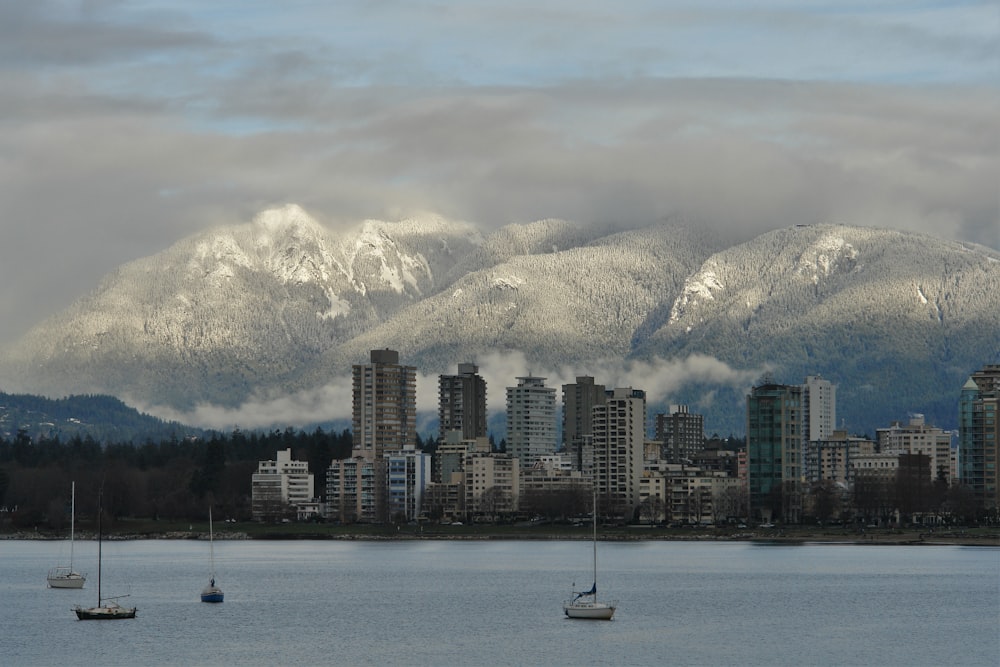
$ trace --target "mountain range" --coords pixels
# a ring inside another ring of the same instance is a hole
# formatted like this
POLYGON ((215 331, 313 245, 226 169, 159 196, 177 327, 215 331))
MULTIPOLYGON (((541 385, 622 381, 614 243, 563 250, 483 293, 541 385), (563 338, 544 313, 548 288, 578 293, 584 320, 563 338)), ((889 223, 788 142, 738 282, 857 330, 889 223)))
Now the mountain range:
MULTIPOLYGON (((869 432, 916 411, 944 429, 956 426, 958 393, 970 373, 1000 359, 1000 251, 902 231, 832 224, 794 225, 733 245, 684 223, 665 222, 624 230, 545 220, 482 233, 474 225, 431 216, 397 222, 368 221, 347 232, 331 232, 294 204, 260 213, 251 223, 213 229, 181 241, 161 253, 123 265, 65 311, 44 321, 0 353, 0 389, 45 395, 110 394, 160 416, 181 421, 210 405, 238 417, 242 407, 329 400, 316 408, 322 422, 350 415, 350 364, 367 362, 370 349, 391 348, 427 377, 454 372, 458 362, 479 363, 489 382, 490 410, 503 411, 504 390, 520 374, 546 375, 553 385, 586 374, 607 385, 647 389, 650 414, 680 402, 705 415, 708 432, 743 433, 745 393, 763 375, 791 385, 817 374, 837 384, 838 421, 853 433, 869 432)), ((435 395, 423 395, 421 406, 433 412, 435 395)))

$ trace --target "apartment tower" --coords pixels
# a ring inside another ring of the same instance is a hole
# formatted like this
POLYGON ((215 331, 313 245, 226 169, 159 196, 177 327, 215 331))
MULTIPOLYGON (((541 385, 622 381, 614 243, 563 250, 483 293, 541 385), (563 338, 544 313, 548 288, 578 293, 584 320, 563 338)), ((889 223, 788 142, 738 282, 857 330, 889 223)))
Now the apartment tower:
POLYGON ((449 431, 461 431, 461 440, 471 440, 487 436, 486 382, 478 373, 478 367, 470 363, 459 363, 456 375, 439 375, 439 435, 442 443, 449 431))
POLYGON ((617 514, 629 522, 640 501, 640 483, 643 472, 643 456, 645 437, 646 402, 645 391, 629 388, 617 388, 606 392, 606 401, 592 409, 594 460, 594 479, 598 495, 604 504, 605 512, 617 514))
POLYGON ((552 454, 557 447, 555 389, 544 385, 545 378, 531 376, 517 377, 518 383, 516 387, 506 387, 507 445, 507 453, 519 459, 521 469, 530 468, 541 456, 552 454))
POLYGON ((400 365, 397 350, 371 350, 370 363, 353 365, 353 413, 352 418, 354 454, 374 461, 381 460, 386 452, 402 450, 406 446, 415 445, 416 435, 416 367, 400 365))

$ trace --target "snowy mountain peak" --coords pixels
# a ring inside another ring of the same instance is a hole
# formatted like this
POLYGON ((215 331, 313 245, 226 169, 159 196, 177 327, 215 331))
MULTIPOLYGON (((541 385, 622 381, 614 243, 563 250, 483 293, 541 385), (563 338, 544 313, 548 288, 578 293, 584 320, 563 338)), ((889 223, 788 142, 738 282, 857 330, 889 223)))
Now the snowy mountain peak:
POLYGON ((181 241, 160 254, 131 262, 105 277, 98 289, 36 328, 0 356, 0 378, 21 391, 44 394, 107 393, 186 411, 200 404, 235 407, 261 396, 289 396, 325 385, 377 348, 390 347, 427 375, 452 370, 456 360, 476 360, 504 350, 517 350, 534 367, 625 377, 611 366, 671 364, 672 373, 688 364, 694 381, 672 380, 661 398, 705 411, 713 429, 741 430, 745 377, 767 367, 783 382, 795 383, 812 373, 837 381, 844 411, 863 427, 882 425, 867 417, 880 409, 883 422, 915 409, 929 414, 954 415, 953 396, 928 405, 921 386, 957 387, 977 367, 1000 360, 1000 254, 991 249, 945 242, 923 235, 838 225, 784 228, 732 246, 666 225, 611 231, 555 220, 504 227, 484 237, 470 225, 428 215, 396 223, 370 220, 340 234, 324 228, 297 205, 262 212, 249 223, 215 229, 181 241), (711 360, 705 371, 691 359, 711 360))

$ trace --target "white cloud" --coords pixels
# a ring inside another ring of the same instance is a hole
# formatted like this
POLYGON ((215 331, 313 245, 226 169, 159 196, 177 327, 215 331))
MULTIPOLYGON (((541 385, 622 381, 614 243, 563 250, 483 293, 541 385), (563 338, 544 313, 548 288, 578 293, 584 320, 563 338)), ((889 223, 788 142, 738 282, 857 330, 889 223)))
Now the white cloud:
MULTIPOLYGON (((557 403, 562 404, 561 385, 574 383, 578 376, 593 376, 597 384, 603 384, 608 388, 629 387, 646 391, 648 404, 664 404, 690 384, 740 389, 749 388, 765 369, 738 370, 715 358, 703 355, 693 355, 684 359, 640 361, 602 360, 580 367, 563 367, 555 369, 529 365, 522 352, 491 352, 474 361, 487 384, 488 408, 491 413, 505 411, 506 387, 517 385, 517 378, 530 375, 546 378, 546 386, 556 388, 557 403)), ((188 413, 161 406, 143 406, 138 409, 161 418, 197 427, 221 430, 288 427, 299 428, 326 421, 350 420, 352 407, 351 376, 343 376, 322 387, 276 398, 251 400, 236 408, 226 408, 204 403, 188 413)), ((417 374, 417 407, 423 424, 421 433, 425 433, 427 421, 435 421, 438 407, 438 375, 417 374)), ((714 390, 708 390, 700 404, 707 407, 714 395, 714 390)))
POLYGON ((798 222, 832 221, 916 230, 1000 247, 998 138, 995 3, 876 3, 878 7, 822 2, 629 2, 471 3, 412 2, 262 3, 179 1, 164 9, 145 3, 41 1, 0 3, 0 86, 3 90, 0 152, 0 341, 11 339, 80 296, 119 264, 157 252, 205 227, 248 219, 270 204, 297 203, 330 225, 428 211, 489 226, 554 217, 581 222, 649 223, 674 212, 741 238, 798 222))

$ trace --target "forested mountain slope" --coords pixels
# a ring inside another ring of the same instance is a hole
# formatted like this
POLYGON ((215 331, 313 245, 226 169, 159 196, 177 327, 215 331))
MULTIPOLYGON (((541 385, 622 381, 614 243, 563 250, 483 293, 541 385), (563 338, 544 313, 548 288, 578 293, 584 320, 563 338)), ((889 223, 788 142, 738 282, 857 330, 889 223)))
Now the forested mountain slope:
MULTIPOLYGON (((730 247, 685 225, 663 223, 626 231, 583 227, 560 219, 508 226, 483 237, 473 226, 431 217, 394 223, 371 221, 339 234, 322 227, 295 205, 263 213, 250 224, 215 229, 185 240, 158 255, 125 264, 65 312, 39 325, 0 357, 0 389, 51 395, 110 393, 137 404, 187 410, 202 403, 235 408, 252 398, 289 396, 349 376, 351 364, 366 362, 371 349, 391 347, 426 376, 454 371, 457 363, 505 352, 522 354, 535 371, 571 381, 573 373, 596 375, 617 363, 615 378, 596 377, 598 382, 628 382, 650 390, 650 415, 680 401, 705 414, 707 430, 723 434, 743 432, 744 396, 756 376, 769 371, 777 382, 801 383, 806 375, 822 375, 838 385, 838 415, 850 431, 863 432, 918 411, 940 426, 955 425, 958 391, 971 371, 1000 360, 1000 253, 992 249, 896 231, 835 225, 792 226, 730 247), (698 373, 696 365, 724 372, 698 373)), ((503 411, 503 384, 515 384, 515 377, 499 377, 489 388, 490 409, 503 411)), ((330 418, 343 418, 344 405, 334 407, 330 418)))

